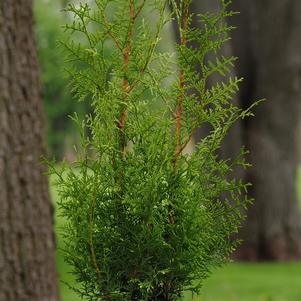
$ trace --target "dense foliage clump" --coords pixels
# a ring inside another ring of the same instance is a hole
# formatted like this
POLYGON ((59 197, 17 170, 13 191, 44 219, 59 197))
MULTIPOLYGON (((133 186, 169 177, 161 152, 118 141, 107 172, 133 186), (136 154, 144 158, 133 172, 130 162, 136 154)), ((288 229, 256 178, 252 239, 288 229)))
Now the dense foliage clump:
POLYGON ((229 129, 237 119, 250 115, 250 110, 243 111, 232 103, 232 99, 237 91, 241 79, 228 77, 235 60, 233 57, 218 57, 218 51, 227 40, 231 28, 223 21, 235 13, 228 10, 229 1, 221 0, 221 10, 219 14, 190 15, 189 10, 190 0, 175 1, 153 0, 95 0, 93 4, 68 5, 67 11, 74 15, 73 22, 65 26, 71 37, 64 45, 70 61, 75 61, 80 68, 71 70, 73 90, 78 100, 91 99, 92 114, 86 116, 85 121, 79 121, 75 114, 74 120, 78 123, 82 138, 82 149, 78 150, 78 160, 66 168, 51 168, 57 175, 61 209, 67 221, 65 229, 66 259, 73 267, 73 271, 80 285, 77 291, 88 300, 122 300, 175 301, 187 290, 198 293, 204 280, 212 268, 224 264, 236 243, 230 236, 237 231, 241 220, 241 210, 248 202, 243 195, 247 186, 239 180, 231 179, 231 172, 234 166, 246 166, 243 150, 237 158, 230 160, 219 160, 218 151, 229 129), (157 51, 162 29, 171 20, 177 22, 181 41, 176 47, 176 54, 157 51), (182 153, 196 130, 203 126, 210 127, 210 133, 197 144, 194 152, 189 156, 182 153), (207 81, 216 73, 222 75, 225 80, 209 86, 207 81), (191 28, 192 18, 198 18, 199 28, 191 28), (85 38, 85 42, 77 42, 80 35, 85 38), (211 61, 207 59, 210 54, 216 58, 211 61), (112 46, 111 53, 105 50, 112 46))

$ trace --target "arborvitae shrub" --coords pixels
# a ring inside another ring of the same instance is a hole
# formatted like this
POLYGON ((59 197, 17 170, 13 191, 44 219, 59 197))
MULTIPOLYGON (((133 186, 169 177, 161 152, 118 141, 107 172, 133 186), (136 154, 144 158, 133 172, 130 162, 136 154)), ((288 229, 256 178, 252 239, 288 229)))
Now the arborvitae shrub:
POLYGON ((228 74, 236 58, 217 55, 232 28, 223 20, 235 14, 228 10, 229 1, 220 0, 221 10, 219 14, 206 13, 192 16, 189 12, 190 0, 175 1, 153 0, 94 0, 93 4, 68 5, 67 11, 74 16, 72 24, 66 25, 66 30, 70 33, 69 42, 64 43, 70 61, 81 68, 71 70, 73 91, 78 100, 90 101, 93 113, 80 122, 75 114, 74 119, 78 124, 82 139, 82 147, 78 152, 78 159, 70 166, 57 168, 50 163, 50 171, 57 174, 57 185, 61 199, 59 203, 60 211, 66 219, 65 234, 65 259, 71 264, 78 283, 76 290, 88 300, 120 300, 175 301, 187 290, 198 293, 204 280, 212 269, 224 263, 237 243, 230 238, 237 231, 242 218, 241 210, 249 202, 244 195, 247 185, 231 177, 233 167, 239 165, 246 167, 243 150, 237 158, 222 161, 218 155, 222 140, 235 121, 251 114, 249 110, 243 111, 231 102, 238 89, 240 78, 229 78, 228 74), (178 24, 181 40, 174 54, 157 51, 162 29, 172 19, 178 24), (195 150, 190 156, 183 154, 183 150, 197 129, 205 125, 210 127, 210 133, 197 144, 195 150), (209 87, 208 80, 216 72, 225 79, 209 87), (192 17, 199 20, 199 28, 191 28, 192 17), (147 13, 152 13, 153 18, 143 18, 147 13), (207 59, 210 54, 216 58, 211 61, 207 59), (106 52, 107 47, 114 47, 110 53, 106 52))

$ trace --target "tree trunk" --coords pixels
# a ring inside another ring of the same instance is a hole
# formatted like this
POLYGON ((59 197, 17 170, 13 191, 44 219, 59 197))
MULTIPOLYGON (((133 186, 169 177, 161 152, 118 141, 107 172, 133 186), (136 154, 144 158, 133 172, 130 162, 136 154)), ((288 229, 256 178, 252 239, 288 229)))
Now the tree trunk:
POLYGON ((55 241, 53 231, 53 210, 50 202, 47 179, 43 174, 45 170, 40 162, 44 150, 42 138, 43 130, 40 91, 39 75, 33 30, 32 5, 32 0, 0 0, 0 152, 0 301, 58 301, 58 295, 55 262, 55 241))
POLYGON ((266 103, 260 105, 255 112, 256 116, 244 123, 244 140, 250 151, 250 161, 253 165, 248 174, 248 179, 254 184, 251 193, 255 200, 254 205, 250 207, 248 218, 242 232, 244 243, 237 254, 238 258, 250 260, 292 260, 301 258, 301 222, 296 193, 296 175, 298 160, 296 137, 300 113, 301 97, 301 20, 299 14, 301 10, 301 2, 297 0, 255 0, 251 1, 236 1, 237 8, 241 14, 236 23, 238 29, 234 35, 234 50, 239 56, 238 73, 247 79, 241 92, 241 98, 242 102, 263 98, 267 99, 266 103))

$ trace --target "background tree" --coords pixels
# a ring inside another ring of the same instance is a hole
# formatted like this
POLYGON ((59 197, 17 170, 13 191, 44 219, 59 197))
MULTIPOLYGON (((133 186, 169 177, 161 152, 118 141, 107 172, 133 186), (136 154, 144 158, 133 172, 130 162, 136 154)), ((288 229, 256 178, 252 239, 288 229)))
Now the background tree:
POLYGON ((0 132, 0 274, 0 301, 58 301, 55 261, 55 241, 52 229, 53 225, 53 212, 49 197, 47 179, 43 175, 44 169, 39 162, 44 151, 43 146, 43 132, 39 74, 33 30, 32 1, 28 0, 1 0, 0 5, 0 132))
MULTIPOLYGON (((253 99, 267 98, 267 102, 257 108, 256 113, 256 119, 250 119, 237 125, 228 138, 224 145, 224 152, 228 157, 230 153, 237 153, 237 147, 242 142, 250 151, 250 161, 253 166, 246 174, 247 180, 253 183, 251 193, 255 199, 254 205, 249 208, 248 219, 241 232, 244 242, 237 254, 238 259, 253 260, 289 260, 301 258, 301 218, 298 208, 296 192, 297 150, 296 140, 297 126, 300 114, 301 83, 301 20, 298 15, 301 9, 301 3, 297 0, 256 0, 252 1, 234 1, 233 9, 242 12, 236 18, 232 18, 233 25, 239 27, 233 33, 233 49, 224 49, 225 52, 233 51, 239 58, 236 73, 245 78, 240 94, 239 100, 242 107, 247 107, 253 99)), ((212 0, 194 1, 192 9, 197 12, 201 9, 219 10, 218 1, 212 0)))
POLYGON ((244 140, 250 151, 250 160, 254 167, 248 172, 248 178, 253 184, 252 193, 255 199, 254 206, 250 207, 248 222, 245 226, 242 235, 245 242, 238 255, 243 259, 264 259, 287 260, 301 258, 301 217, 298 208, 296 190, 296 179, 298 159, 296 139, 297 135, 297 126, 300 114, 301 86, 301 20, 299 16, 301 9, 301 2, 297 0, 257 0, 253 1, 235 1, 236 8, 242 13, 235 22, 240 25, 233 37, 233 50, 240 58, 240 64, 237 72, 246 78, 240 97, 244 106, 246 100, 261 97, 265 97, 268 101, 256 111, 256 120, 248 120, 244 125, 244 140))

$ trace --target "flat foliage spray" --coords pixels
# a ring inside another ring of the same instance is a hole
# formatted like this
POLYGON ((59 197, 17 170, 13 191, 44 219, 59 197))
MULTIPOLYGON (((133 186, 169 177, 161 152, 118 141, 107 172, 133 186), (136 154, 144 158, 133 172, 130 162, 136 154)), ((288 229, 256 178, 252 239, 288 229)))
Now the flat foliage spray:
POLYGON ((91 102, 91 113, 82 121, 74 115, 81 137, 81 147, 77 152, 77 160, 71 164, 57 167, 50 162, 50 173, 55 173, 60 197, 59 208, 67 222, 63 230, 65 237, 65 259, 73 268, 78 284, 75 290, 86 300, 97 301, 101 300, 108 301, 122 300, 169 301, 179 300, 186 289, 197 294, 211 269, 224 263, 237 243, 230 238, 237 231, 242 218, 241 210, 249 202, 244 195, 247 185, 231 177, 232 168, 238 165, 246 167, 243 149, 238 157, 227 160, 220 159, 218 153, 223 139, 234 122, 251 114, 250 110, 241 110, 232 101, 241 79, 228 77, 236 58, 217 55, 221 46, 229 39, 228 35, 232 28, 225 22, 225 18, 233 16, 227 0, 220 0, 221 10, 217 15, 209 13, 193 15, 188 11, 192 0, 94 0, 94 3, 69 4, 66 10, 73 18, 70 24, 66 25, 66 31, 70 33, 68 42, 63 42, 69 61, 75 62, 71 71, 73 91, 77 99, 91 102), (173 51, 163 53, 159 47, 164 26, 171 21, 177 22, 181 41, 173 51), (189 157, 182 152, 197 129, 204 126, 210 127, 209 133, 197 144, 194 152, 189 157), (213 85, 208 85, 209 78, 216 73, 225 78, 213 85), (191 26, 192 18, 196 18, 200 24, 196 29, 191 26))

